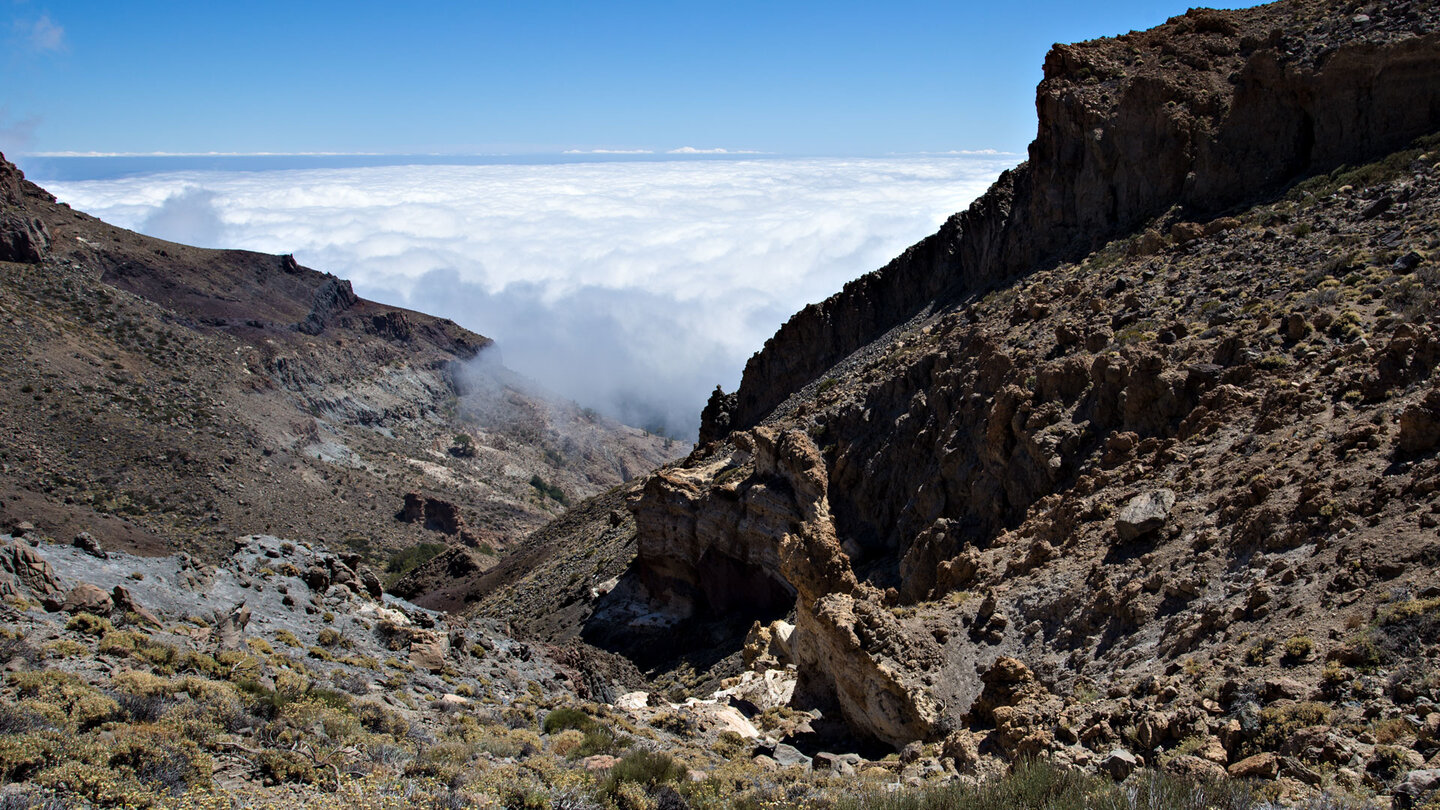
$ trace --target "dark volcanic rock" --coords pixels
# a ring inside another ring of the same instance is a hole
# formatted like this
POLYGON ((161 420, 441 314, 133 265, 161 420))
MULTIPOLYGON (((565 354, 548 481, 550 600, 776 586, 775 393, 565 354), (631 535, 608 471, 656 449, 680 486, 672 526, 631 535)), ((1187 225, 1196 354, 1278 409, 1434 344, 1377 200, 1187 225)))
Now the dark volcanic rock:
POLYGON ((314 305, 304 321, 296 326, 299 331, 311 335, 319 335, 337 314, 355 305, 358 301, 349 281, 330 277, 317 288, 314 295, 314 305))
POLYGON ((50 245, 49 235, 43 222, 37 218, 27 219, 4 214, 0 219, 0 261, 27 263, 39 263, 44 257, 50 245))
POLYGON ((1090 250, 1175 205, 1198 217, 1219 212, 1304 176, 1383 155, 1440 126, 1440 11, 1432 5, 1414 5, 1409 14, 1388 15, 1359 28, 1343 25, 1321 2, 1301 0, 1236 11, 1194 10, 1150 31, 1054 48, 1045 60, 1045 76, 1036 93, 1040 127, 1026 163, 1003 175, 983 197, 885 267, 847 284, 841 292, 794 315, 747 364, 729 428, 747 429, 832 364, 933 303, 981 291, 1011 275, 1090 250))

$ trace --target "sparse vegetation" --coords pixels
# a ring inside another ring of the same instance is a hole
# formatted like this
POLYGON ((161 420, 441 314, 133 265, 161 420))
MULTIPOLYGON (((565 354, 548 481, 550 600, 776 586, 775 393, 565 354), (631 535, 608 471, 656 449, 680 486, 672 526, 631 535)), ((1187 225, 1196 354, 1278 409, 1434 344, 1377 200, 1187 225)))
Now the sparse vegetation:
POLYGON ((392 553, 386 563, 385 570, 389 584, 393 583, 446 550, 447 546, 442 543, 422 542, 404 549, 398 550, 392 553))
POLYGON ((548 483, 536 473, 530 480, 530 485, 543 496, 555 501, 563 505, 568 504, 568 500, 564 492, 557 486, 548 483))

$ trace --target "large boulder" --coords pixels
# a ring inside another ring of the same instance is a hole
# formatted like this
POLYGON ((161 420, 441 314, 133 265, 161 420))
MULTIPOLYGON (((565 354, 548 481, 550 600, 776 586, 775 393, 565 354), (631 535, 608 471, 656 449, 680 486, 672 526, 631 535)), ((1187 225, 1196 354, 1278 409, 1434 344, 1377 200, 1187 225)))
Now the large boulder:
POLYGON ((60 605, 60 610, 67 613, 88 613, 101 616, 110 614, 114 606, 112 595, 97 586, 87 583, 83 583, 76 586, 68 592, 60 605))
POLYGON ((45 225, 39 218, 26 218, 6 214, 0 216, 0 261, 23 263, 39 263, 48 252, 50 245, 50 237, 45 225))
POLYGON ((1427 794, 1440 788, 1440 768, 1412 770, 1391 790, 1400 807, 1407 808, 1419 806, 1420 799, 1427 794))
POLYGON ((1130 500, 1117 517, 1115 524, 1116 531, 1122 541, 1132 541, 1157 530, 1164 525, 1176 502, 1176 495, 1174 491, 1162 488, 1139 494, 1130 500))
POLYGON ((63 588, 62 583, 49 563, 27 544, 21 541, 13 541, 0 547, 0 595, 42 598, 60 593, 63 588))
POLYGON ((1118 781, 1124 779, 1141 765, 1140 760, 1133 754, 1123 749, 1115 749, 1099 762, 1099 768, 1118 781))
POLYGON ((1267 780, 1275 778, 1279 772, 1279 761, 1273 753, 1265 752, 1248 757, 1230 765, 1228 769, 1229 775, 1234 778, 1254 778, 1267 780))
POLYGON ((409 647, 409 663, 418 669, 438 674, 444 670, 449 649, 448 635, 442 633, 417 629, 412 631, 409 647))
POLYGON ((1440 445, 1440 389, 1431 389, 1421 401, 1410 405, 1401 412, 1396 443, 1397 448, 1401 454, 1410 455, 1428 452, 1440 445))

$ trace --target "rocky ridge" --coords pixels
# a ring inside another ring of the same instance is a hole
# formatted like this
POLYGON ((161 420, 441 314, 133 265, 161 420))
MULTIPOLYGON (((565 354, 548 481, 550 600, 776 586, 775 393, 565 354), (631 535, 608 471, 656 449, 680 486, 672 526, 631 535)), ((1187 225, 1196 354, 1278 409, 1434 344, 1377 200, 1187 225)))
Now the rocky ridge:
POLYGON ((490 341, 444 320, 360 299, 345 280, 302 267, 292 257, 187 247, 114 228, 54 200, 0 159, 0 398, 5 429, 0 444, 0 525, 28 522, 62 541, 86 530, 111 547, 149 553, 185 550, 205 558, 224 552, 233 535, 272 532, 369 555, 377 563, 394 550, 428 542, 470 547, 476 565, 487 566, 518 537, 563 510, 563 498, 592 494, 652 467, 678 447, 547 396, 490 358, 490 341), (416 492, 459 509, 471 529, 464 537, 393 518, 407 493, 416 492))
MULTIPOLYGON (((1274 3, 1237 13, 1198 9, 1149 31, 1053 48, 1036 99, 1040 124, 1027 161, 1001 177, 990 191, 885 267, 846 285, 841 292, 798 313, 750 360, 731 408, 718 401, 706 412, 732 429, 749 428, 832 365, 934 303, 956 300, 1063 259, 1076 259, 1175 207, 1198 222, 1304 177, 1386 154, 1435 129, 1440 58, 1437 10, 1427 3, 1365 4, 1314 0, 1274 3)), ((724 438, 715 424, 702 425, 703 438, 724 438)))
MULTIPOLYGON (((667 644, 674 667, 686 639, 713 641, 715 622, 755 621, 743 654, 737 635, 725 664, 764 674, 785 660, 798 668, 791 706, 843 719, 856 735, 900 748, 923 743, 963 773, 987 774, 1029 755, 1122 778, 1146 764, 1195 775, 1265 776, 1294 794, 1324 788, 1387 791, 1408 803, 1435 760, 1437 595, 1436 366, 1440 179, 1437 24, 1433 5, 1284 2, 1237 12, 1194 11, 1156 30, 1052 51, 1039 92, 1040 131, 1029 162, 896 262, 798 315, 753 359, 739 393, 711 399, 702 446, 684 462, 661 469, 630 502, 635 528, 635 562, 613 589, 591 595, 583 636, 626 651, 667 644), (767 652, 779 620, 790 621, 783 657, 767 652)), ((480 611, 495 616, 540 593, 485 596, 480 611)), ((571 544, 598 542, 579 525, 571 544)))

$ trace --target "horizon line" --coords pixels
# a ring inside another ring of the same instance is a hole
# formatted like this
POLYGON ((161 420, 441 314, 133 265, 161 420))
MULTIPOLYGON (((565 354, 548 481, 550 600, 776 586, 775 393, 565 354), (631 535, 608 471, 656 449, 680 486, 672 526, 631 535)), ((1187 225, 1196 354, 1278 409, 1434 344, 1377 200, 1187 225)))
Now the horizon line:
MULTIPOLYGON (((304 157, 475 157, 561 156, 628 157, 642 156, 665 157, 804 157, 806 153, 786 153, 722 148, 700 148, 686 146, 666 150, 644 149, 583 149, 575 148, 529 152, 437 152, 415 151, 382 152, 376 151, 255 151, 249 152, 229 151, 187 152, 153 151, 147 152, 58 150, 15 153, 17 157, 78 159, 93 158, 191 158, 304 157)), ((894 157, 916 156, 933 157, 1002 157, 1017 156, 1021 153, 989 148, 934 151, 892 152, 879 153, 875 156, 894 157)), ((866 156, 862 153, 853 153, 849 157, 866 156)))

